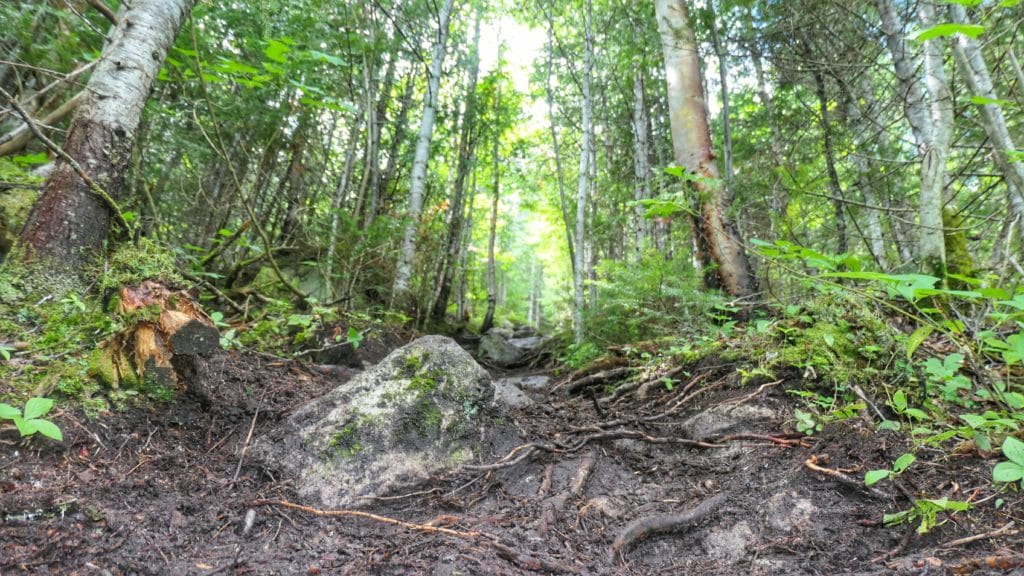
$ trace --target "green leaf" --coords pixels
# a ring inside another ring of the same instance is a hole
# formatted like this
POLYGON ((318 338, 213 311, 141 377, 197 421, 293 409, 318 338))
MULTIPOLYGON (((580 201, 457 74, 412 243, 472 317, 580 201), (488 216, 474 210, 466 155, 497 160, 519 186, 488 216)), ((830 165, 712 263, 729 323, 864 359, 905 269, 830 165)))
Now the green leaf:
POLYGON ((893 467, 893 471, 898 474, 904 471, 912 464, 916 461, 916 457, 912 454, 907 453, 902 455, 894 462, 893 467))
POLYGON ((309 50, 309 54, 313 59, 325 62, 337 66, 342 66, 346 63, 342 58, 315 50, 309 50))
POLYGON ((1024 467, 1024 443, 1011 436, 1007 436, 1002 445, 1002 450, 1005 457, 1014 462, 1024 467))
POLYGON ((907 348, 907 358, 910 359, 916 350, 934 331, 934 326, 930 325, 923 325, 916 330, 908 337, 907 348))
POLYGON ((908 403, 905 392, 902 390, 897 390, 893 396, 893 406, 896 411, 901 413, 905 411, 908 407, 908 403))
POLYGON ((1008 100, 1002 99, 992 98, 981 96, 973 96, 969 99, 972 103, 980 105, 995 105, 1003 107, 1008 106, 1012 106, 1014 103, 1008 100))
POLYGON ((0 419, 5 419, 9 420, 13 419, 17 417, 21 417, 21 411, 18 409, 5 403, 0 403, 0 419))
POLYGON ((349 327, 347 335, 347 342, 353 346, 353 349, 357 349, 360 345, 364 338, 364 336, 353 327, 349 327))
POLYGON ((884 479, 888 478, 890 474, 890 470, 878 469, 880 470, 872 470, 866 473, 864 481, 865 485, 869 487, 884 479))
POLYGON ((267 46, 264 50, 264 55, 271 60, 278 63, 286 63, 287 61, 284 55, 291 51, 291 48, 283 42, 275 39, 270 39, 267 46))
POLYGON ((39 152, 41 153, 15 156, 12 159, 15 163, 21 166, 29 166, 45 164, 49 162, 49 158, 46 152, 39 152))
POLYGON ((41 419, 32 420, 32 421, 40 434, 57 441, 62 441, 63 437, 62 433, 58 426, 47 420, 41 419))
POLYGON ((1007 349, 1002 352, 1003 359, 1008 364, 1012 364, 1024 361, 1024 334, 1018 333, 1010 336, 1005 340, 1008 345, 1007 349))
POLYGON ((23 417, 26 419, 34 419, 46 415, 52 408, 53 404, 53 400, 48 398, 34 397, 29 399, 25 405, 23 417))
POLYGON ((967 7, 974 7, 980 5, 984 0, 941 0, 945 3, 950 4, 958 4, 967 7))
POLYGON ((1024 467, 1014 462, 1004 461, 998 463, 993 469, 993 481, 998 482, 1010 483, 1019 481, 1024 479, 1024 467))
POLYGON ((921 31, 911 37, 911 39, 921 42, 940 37, 947 37, 959 34, 972 38, 976 38, 985 32, 985 27, 980 25, 972 24, 941 23, 921 31))
POLYGON ((36 433, 37 429, 35 425, 36 420, 27 420, 19 416, 12 419, 22 437, 30 436, 36 433))

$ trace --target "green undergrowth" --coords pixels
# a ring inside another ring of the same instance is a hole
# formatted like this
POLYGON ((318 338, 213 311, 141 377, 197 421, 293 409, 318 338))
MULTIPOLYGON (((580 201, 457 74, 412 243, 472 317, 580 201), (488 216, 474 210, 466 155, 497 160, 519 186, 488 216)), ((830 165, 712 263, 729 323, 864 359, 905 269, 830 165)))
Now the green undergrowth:
POLYGON ((117 287, 151 279, 179 286, 185 283, 175 271, 169 252, 144 238, 138 243, 121 245, 85 275, 91 282, 84 288, 64 289, 38 282, 31 271, 12 261, 5 262, 0 271, 0 401, 20 402, 32 396, 54 397, 67 404, 80 405, 90 417, 137 397, 152 400, 168 400, 168 390, 139 382, 138 386, 116 391, 105 389, 94 376, 97 368, 90 360, 98 346, 131 320, 117 316, 117 287))

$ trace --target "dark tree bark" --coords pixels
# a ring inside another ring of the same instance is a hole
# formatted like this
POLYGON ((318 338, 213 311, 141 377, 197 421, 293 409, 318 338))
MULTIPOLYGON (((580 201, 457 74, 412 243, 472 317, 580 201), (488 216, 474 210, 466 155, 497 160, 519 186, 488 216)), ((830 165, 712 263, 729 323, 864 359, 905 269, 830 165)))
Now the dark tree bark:
POLYGON ((194 0, 138 0, 127 10, 113 33, 109 51, 88 82, 86 101, 76 111, 63 149, 110 198, 104 199, 93 191, 68 161, 60 159, 36 203, 20 236, 16 254, 27 262, 47 263, 48 276, 71 279, 79 275, 86 264, 96 257, 104 245, 113 215, 110 201, 121 198, 126 170, 131 158, 133 142, 150 89, 179 29, 193 7, 194 0))

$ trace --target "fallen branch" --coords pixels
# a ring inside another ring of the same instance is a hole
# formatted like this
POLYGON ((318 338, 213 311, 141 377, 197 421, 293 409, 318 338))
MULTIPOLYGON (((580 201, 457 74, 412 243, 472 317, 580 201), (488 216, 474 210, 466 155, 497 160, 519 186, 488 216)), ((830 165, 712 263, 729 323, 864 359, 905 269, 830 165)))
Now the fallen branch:
POLYGON ((661 515, 637 519, 626 526, 612 544, 610 551, 610 561, 614 563, 621 560, 624 550, 636 542, 640 541, 653 535, 681 531, 688 529, 719 508, 727 499, 727 495, 721 494, 706 499, 694 508, 682 513, 661 515))
POLYGON ((483 537, 494 538, 482 532, 476 531, 461 531, 422 524, 415 524, 392 518, 355 510, 323 510, 294 503, 284 500, 273 500, 261 499, 250 502, 250 506, 278 506, 297 510, 321 517, 356 517, 396 526, 419 532, 443 534, 460 538, 473 539, 483 537))
POLYGON ((1000 536, 1017 534, 1020 530, 1014 530, 1015 524, 1012 520, 1003 526, 995 530, 985 533, 953 540, 942 545, 943 548, 949 548, 961 546, 981 540, 1000 536))
POLYGON ((866 486, 862 480, 855 479, 839 471, 822 467, 818 463, 827 461, 827 455, 818 456, 814 455, 804 462, 805 467, 815 472, 828 476, 849 487, 859 491, 864 492, 882 500, 891 500, 891 496, 875 488, 866 486))

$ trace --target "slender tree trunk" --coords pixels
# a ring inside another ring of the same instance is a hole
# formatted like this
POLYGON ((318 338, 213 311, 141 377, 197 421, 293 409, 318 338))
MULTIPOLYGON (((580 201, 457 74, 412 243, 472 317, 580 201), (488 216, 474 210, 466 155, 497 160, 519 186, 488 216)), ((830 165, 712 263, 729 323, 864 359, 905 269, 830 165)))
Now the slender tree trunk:
POLYGON ((570 261, 574 271, 576 265, 575 246, 567 199, 565 179, 555 114, 554 90, 552 85, 554 52, 554 22, 549 13, 548 44, 548 55, 546 71, 545 86, 546 101, 548 109, 548 117, 551 136, 562 217, 564 223, 570 261))
POLYGON ((879 170, 868 160, 869 152, 876 150, 870 146, 871 135, 877 133, 874 115, 876 103, 872 92, 873 87, 869 78, 866 74, 859 82, 860 93, 857 97, 847 98, 847 115, 854 131, 855 149, 851 156, 857 172, 857 186, 865 203, 872 207, 866 210, 867 225, 869 237, 865 239, 869 250, 879 269, 884 272, 889 271, 883 228, 879 213, 881 203, 874 189, 873 175, 879 170))
POLYGON ((635 211, 636 250, 638 261, 646 246, 650 232, 650 225, 645 216, 647 209, 641 202, 651 198, 650 183, 650 166, 649 161, 650 153, 648 128, 649 124, 644 82, 644 71, 638 67, 634 73, 634 99, 633 122, 634 150, 634 171, 636 180, 634 193, 635 211))
POLYGON ((586 237, 587 233, 586 222, 588 194, 590 187, 590 170, 592 127, 592 105, 591 84, 593 65, 593 42, 591 20, 592 16, 591 1, 587 0, 584 17, 585 21, 584 34, 584 60, 582 76, 582 96, 581 145, 576 202, 575 261, 573 276, 574 298, 573 314, 574 340, 576 344, 582 343, 584 338, 583 313, 585 305, 584 286, 587 262, 586 237))
POLYGON ((328 282, 332 282, 338 241, 338 233, 342 207, 347 196, 349 182, 353 172, 359 139, 359 134, 362 128, 363 115, 357 113, 357 117, 349 130, 348 139, 348 146, 341 174, 331 202, 331 223, 328 244, 327 258, 325 273, 328 282))
POLYGON ((474 166, 470 188, 469 201, 464 218, 465 224, 463 231, 463 237, 460 243, 460 249, 458 263, 458 277, 457 322, 463 324, 469 321, 468 301, 469 281, 469 246, 472 242, 473 218, 477 187, 477 172, 474 166))
POLYGON ((379 92, 376 111, 374 117, 374 125, 372 145, 374 152, 372 159, 371 171, 369 180, 370 196, 367 206, 361 217, 360 224, 361 229, 365 229, 373 224, 380 208, 383 179, 380 165, 381 127, 386 121, 387 110, 391 97, 392 87, 394 83, 395 65, 395 58, 389 62, 381 90, 379 92))
MULTIPOLYGON (((953 125, 953 101, 946 79, 942 41, 941 37, 924 41, 924 72, 930 98, 930 137, 927 142, 922 161, 919 224, 920 222, 919 253, 923 270, 940 278, 944 278, 946 274, 945 236, 943 230, 943 203, 946 178, 946 167, 953 125)), ((931 0, 922 0, 918 7, 922 26, 926 29, 937 24, 931 0)))
POLYGON ((407 301, 417 241, 418 226, 423 207, 426 188, 427 170, 435 121, 440 83, 449 32, 449 26, 454 0, 445 0, 439 15, 439 27, 431 61, 426 95, 411 177, 410 197, 392 292, 392 304, 407 308, 411 303, 407 301))
MULTIPOLYGON (((995 161, 1003 175, 1008 189, 1008 198, 1012 214, 1024 223, 1024 163, 1015 156, 1016 148, 992 82, 990 73, 976 41, 964 35, 958 35, 954 45, 954 53, 957 63, 972 94, 985 99, 985 103, 980 104, 982 115, 982 123, 991 144, 995 161)), ((953 21, 959 23, 967 23, 966 11, 963 6, 953 4, 948 8, 953 21)), ((1011 62, 1015 65, 1018 75, 1020 69, 1010 50, 1011 62)), ((1024 238, 1024 225, 1018 225, 1018 231, 1024 238)))
POLYGON ((734 176, 733 161, 732 138, 730 122, 730 113, 727 56, 718 31, 718 24, 713 3, 709 1, 707 8, 710 17, 709 22, 713 47, 718 63, 720 86, 721 108, 721 117, 723 132, 723 163, 725 174, 725 182, 727 193, 731 195, 734 176))
POLYGON ((832 132, 828 109, 828 100, 825 81, 821 71, 815 71, 814 76, 819 104, 819 111, 827 171, 829 178, 837 237, 837 253, 842 254, 848 252, 848 243, 843 190, 839 178, 835 163, 835 155, 832 140, 832 132))
POLYGON ((439 323, 443 321, 447 309, 462 237, 464 201, 466 182, 472 167, 478 131, 476 124, 476 94, 479 68, 480 18, 478 14, 475 19, 473 40, 470 57, 465 103, 459 145, 459 153, 451 205, 452 217, 445 245, 445 258, 440 276, 438 293, 433 310, 433 320, 439 323))
POLYGON ((496 136, 492 149, 493 162, 492 167, 493 177, 492 188, 493 194, 491 210, 488 243, 487 278, 487 310, 481 328, 481 333, 486 334, 493 326, 494 318, 498 296, 498 290, 496 272, 495 250, 497 226, 497 219, 500 195, 500 180, 501 176, 500 153, 500 138, 496 136))
POLYGON ((693 231, 697 240, 706 244, 708 256, 718 265, 715 283, 733 297, 747 297, 757 291, 756 281, 739 238, 725 216, 726 198, 722 187, 716 183, 719 179, 718 169, 714 160, 702 87, 701 70, 696 41, 690 25, 687 8, 683 0, 655 0, 655 6, 664 54, 673 145, 676 162, 698 180, 692 184, 700 198, 698 224, 693 231))
MULTIPOLYGON (((107 55, 96 67, 87 85, 88 96, 75 113, 64 147, 65 151, 113 201, 120 198, 136 131, 152 85, 180 27, 191 11, 195 0, 137 0, 125 13, 114 31, 107 55)), ((109 230, 112 208, 107 200, 96 194, 67 161, 59 159, 22 231, 15 253, 30 261, 53 261, 46 268, 52 276, 70 279, 80 274, 86 264, 100 253, 109 230)))
MULTIPOLYGON (((395 179, 398 158, 406 133, 406 126, 412 102, 414 84, 414 78, 407 77, 405 83, 397 117, 393 123, 392 133, 388 151, 388 159, 379 184, 379 191, 375 196, 378 202, 377 206, 371 206, 371 212, 375 218, 381 206, 390 195, 391 184, 395 179)), ((368 220, 366 224, 367 229, 373 222, 368 220)))

